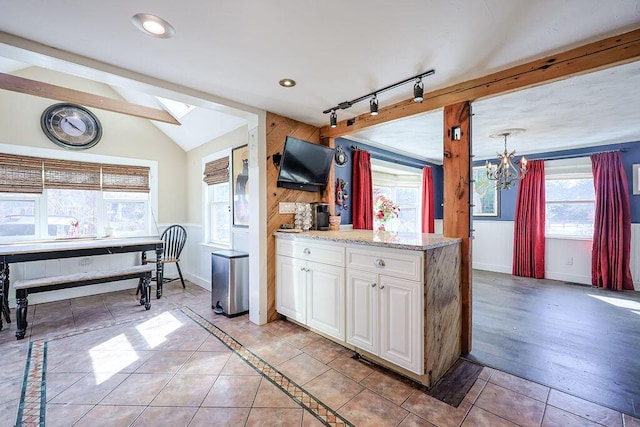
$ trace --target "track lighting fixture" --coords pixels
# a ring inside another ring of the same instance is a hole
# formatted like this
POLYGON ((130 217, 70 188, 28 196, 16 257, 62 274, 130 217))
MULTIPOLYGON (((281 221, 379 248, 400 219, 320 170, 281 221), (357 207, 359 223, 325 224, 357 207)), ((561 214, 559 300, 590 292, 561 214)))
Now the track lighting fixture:
POLYGON ((435 70, 433 69, 382 88, 360 97, 350 101, 344 101, 333 107, 323 111, 323 114, 331 113, 330 118, 330 123, 332 128, 337 127, 337 119, 336 110, 350 108, 353 104, 370 98, 370 114, 373 116, 378 115, 378 109, 379 105, 377 95, 386 91, 416 80, 414 87, 413 98, 415 102, 422 102, 424 99, 424 87, 421 78, 435 74, 435 70))
POLYGON ((417 103, 423 102, 424 98, 423 97, 424 90, 422 81, 421 77, 420 79, 419 77, 414 85, 414 102, 419 102, 417 103))
POLYGON ((377 115, 378 115, 378 100, 376 94, 375 94, 371 97, 370 102, 370 115, 374 116, 377 115))

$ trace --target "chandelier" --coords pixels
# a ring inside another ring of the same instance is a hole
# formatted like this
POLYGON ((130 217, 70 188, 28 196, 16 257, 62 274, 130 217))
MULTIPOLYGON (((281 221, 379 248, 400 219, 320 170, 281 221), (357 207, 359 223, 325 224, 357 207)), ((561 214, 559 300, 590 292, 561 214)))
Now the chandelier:
POLYGON ((497 153, 498 164, 496 166, 488 160, 486 162, 486 170, 487 178, 496 181, 496 187, 505 190, 510 189, 519 180, 523 179, 527 171, 527 160, 523 155, 519 162, 519 168, 514 165, 514 160, 515 150, 508 152, 507 147, 507 137, 519 134, 525 131, 524 129, 508 129, 489 136, 493 138, 504 138, 504 150, 503 154, 497 153))

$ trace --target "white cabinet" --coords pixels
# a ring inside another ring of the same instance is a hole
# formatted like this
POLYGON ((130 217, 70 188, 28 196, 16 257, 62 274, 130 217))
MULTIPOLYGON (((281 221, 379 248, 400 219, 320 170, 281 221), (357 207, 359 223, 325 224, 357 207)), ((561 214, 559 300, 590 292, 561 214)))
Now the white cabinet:
POLYGON ((276 265, 276 306, 278 312, 365 354, 375 362, 394 368, 431 388, 456 361, 460 354, 461 330, 461 249, 459 240, 442 241, 436 238, 434 244, 424 244, 424 238, 394 241, 392 247, 380 245, 371 231, 355 230, 338 233, 311 232, 304 235, 282 235, 276 239, 277 258, 276 265))
POLYGON ((345 309, 344 248, 313 243, 277 239, 276 308, 279 313, 337 339, 345 341, 345 309))
POLYGON ((375 354, 379 353, 378 325, 379 309, 378 274, 364 271, 347 269, 347 296, 346 300, 347 310, 347 342, 357 347, 375 354))
POLYGON ((356 248, 347 248, 347 342, 353 345, 418 374, 423 374, 424 365, 423 348, 423 282, 415 279, 422 277, 422 258, 420 254, 397 251, 371 250, 356 248))
POLYGON ((403 279, 380 275, 379 284, 379 332, 380 342, 379 355, 384 359, 404 367, 413 372, 423 374, 423 360, 422 311, 422 283, 403 279))
POLYGON ((277 303, 277 312, 299 322, 306 323, 306 273, 304 270, 306 267, 306 261, 298 260, 294 258, 278 255, 277 258, 276 272, 277 281, 276 285, 277 291, 276 299, 277 303))
POLYGON ((307 325, 342 341, 345 341, 345 310, 344 295, 345 291, 344 268, 308 261, 306 274, 307 282, 306 286, 307 298, 307 316, 306 321, 307 325))

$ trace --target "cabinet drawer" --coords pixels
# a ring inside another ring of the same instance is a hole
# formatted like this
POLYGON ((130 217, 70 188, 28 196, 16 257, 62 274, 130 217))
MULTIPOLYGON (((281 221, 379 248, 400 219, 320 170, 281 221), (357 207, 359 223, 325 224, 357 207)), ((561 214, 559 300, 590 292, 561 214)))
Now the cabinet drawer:
POLYGON ((382 249, 346 248, 346 267, 373 272, 390 276, 423 282, 423 259, 422 252, 416 252, 382 249))
POLYGON ((338 243, 330 244, 324 244, 311 241, 307 239, 276 239, 276 246, 277 254, 291 257, 301 259, 343 267, 345 264, 344 256, 345 248, 338 243))

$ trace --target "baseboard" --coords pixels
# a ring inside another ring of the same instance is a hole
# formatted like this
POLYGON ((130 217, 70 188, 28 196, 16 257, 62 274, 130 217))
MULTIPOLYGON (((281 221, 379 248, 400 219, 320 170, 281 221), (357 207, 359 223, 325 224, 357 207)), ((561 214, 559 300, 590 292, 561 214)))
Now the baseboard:
POLYGON ((474 262, 472 268, 474 269, 486 271, 503 273, 507 274, 511 274, 512 270, 510 266, 498 265, 483 263, 478 263, 474 262))
POLYGON ((191 273, 186 273, 184 274, 185 280, 186 280, 199 286, 205 289, 210 291, 211 290, 211 286, 210 279, 206 279, 191 273))
POLYGON ((565 274, 559 273, 548 272, 545 274, 545 278, 548 279, 562 281, 571 283, 575 283, 587 285, 591 285, 591 277, 579 276, 565 274))

